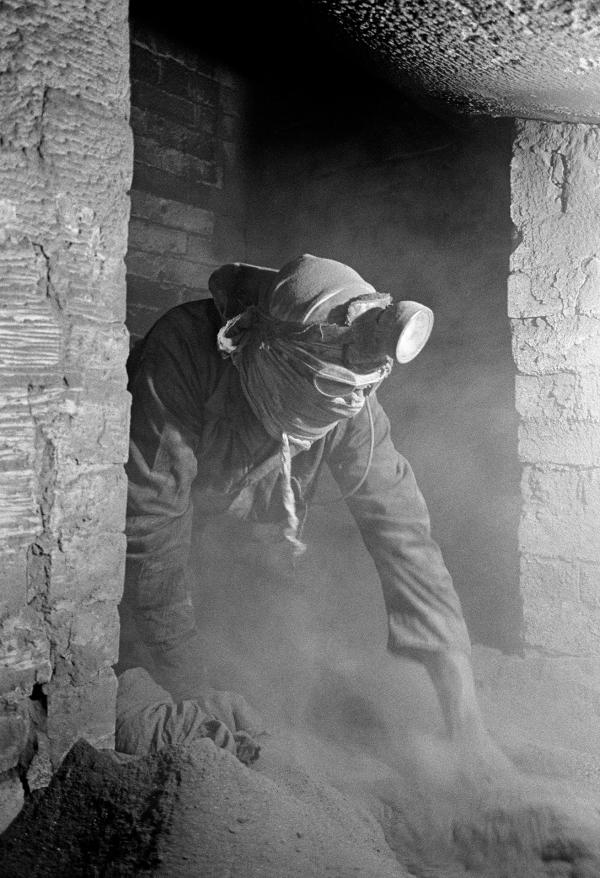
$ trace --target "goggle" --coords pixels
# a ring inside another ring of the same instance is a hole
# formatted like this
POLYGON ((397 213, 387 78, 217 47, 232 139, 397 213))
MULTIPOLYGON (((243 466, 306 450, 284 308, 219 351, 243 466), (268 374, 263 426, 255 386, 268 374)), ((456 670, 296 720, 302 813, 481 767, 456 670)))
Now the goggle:
POLYGON ((367 383, 359 382, 354 382, 350 383, 334 379, 321 375, 315 375, 313 378, 313 384, 316 390, 322 395, 328 398, 348 398, 353 396, 357 391, 361 391, 364 396, 368 396, 377 389, 384 379, 385 376, 381 376, 376 380, 372 380, 367 383))
POLYGON ((308 368, 312 374, 313 385, 320 394, 328 398, 348 398, 359 390, 366 396, 373 392, 391 372, 393 362, 389 359, 375 370, 364 373, 356 372, 340 364, 326 362, 308 351, 295 345, 294 356, 308 368))

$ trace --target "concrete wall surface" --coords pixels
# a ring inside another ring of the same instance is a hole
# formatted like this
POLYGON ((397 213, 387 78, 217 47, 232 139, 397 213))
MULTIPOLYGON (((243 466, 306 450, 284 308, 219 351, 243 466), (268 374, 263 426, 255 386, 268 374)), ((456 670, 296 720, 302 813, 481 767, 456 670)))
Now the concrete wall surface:
POLYGON ((129 126, 129 93, 127 5, 123 0, 60 0, 52 5, 40 0, 25 4, 10 0, 3 4, 0 52, 2 66, 0 176, 0 821, 6 821, 23 796, 22 780, 31 789, 43 784, 75 739, 82 736, 97 746, 112 746, 116 681, 111 667, 118 649, 118 602, 122 591, 126 484, 122 465, 127 455, 129 399, 125 389, 125 263, 133 143, 129 126))
POLYGON ((598 232, 600 221, 600 129, 595 126, 530 122, 519 122, 512 163, 512 214, 520 240, 512 255, 508 297, 517 370, 516 395, 520 417, 519 454, 524 465, 522 489, 524 503, 520 526, 521 583, 524 611, 524 637, 527 648, 548 654, 600 657, 600 366, 600 254, 598 232))

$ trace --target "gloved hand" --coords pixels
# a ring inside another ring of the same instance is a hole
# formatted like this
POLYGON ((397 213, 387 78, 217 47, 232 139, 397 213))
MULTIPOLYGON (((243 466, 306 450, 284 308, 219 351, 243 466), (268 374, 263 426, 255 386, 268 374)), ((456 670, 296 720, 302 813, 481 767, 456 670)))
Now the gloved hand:
POLYGON ((265 732, 263 721, 257 711, 249 705, 245 698, 237 693, 218 690, 208 687, 192 697, 204 711, 222 722, 234 733, 244 731, 254 736, 265 732))
POLYGON ((206 724, 208 736, 213 738, 218 745, 229 749, 233 749, 222 738, 226 729, 232 733, 235 744, 235 752, 239 760, 248 766, 258 759, 260 747, 255 738, 266 733, 260 715, 248 703, 243 696, 236 693, 207 688, 202 694, 196 696, 194 700, 205 713, 214 717, 213 724, 218 721, 214 728, 210 727, 211 720, 206 724))
POLYGON ((261 747, 247 732, 243 731, 232 733, 226 725, 217 719, 209 719, 203 721, 199 728, 200 737, 209 737, 219 747, 235 754, 243 764, 250 765, 258 759, 261 747))
POLYGON ((119 752, 135 755, 144 755, 171 746, 188 745, 198 738, 209 737, 217 746, 234 754, 246 765, 252 764, 259 757, 260 747, 253 736, 261 733, 262 724, 259 716, 240 695, 206 688, 198 699, 184 699, 175 703, 167 691, 160 687, 143 668, 127 669, 120 675, 117 699, 116 748, 119 752), (242 730, 242 724, 253 731, 242 730))

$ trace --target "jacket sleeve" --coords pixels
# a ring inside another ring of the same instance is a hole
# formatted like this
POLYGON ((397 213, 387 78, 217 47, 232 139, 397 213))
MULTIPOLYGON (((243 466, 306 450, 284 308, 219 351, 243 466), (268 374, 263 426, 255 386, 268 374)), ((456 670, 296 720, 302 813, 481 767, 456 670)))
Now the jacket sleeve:
POLYGON ((344 424, 334 437, 328 459, 332 474, 347 497, 346 501, 376 566, 381 581, 388 617, 388 647, 392 652, 437 651, 449 648, 467 652, 471 647, 459 600, 437 544, 431 536, 429 514, 409 463, 397 451, 392 443, 388 418, 373 395, 368 401, 372 417, 372 432, 367 406, 354 418, 344 424), (372 444, 372 460, 365 478, 358 490, 351 494, 365 474, 372 444))
POLYGON ((126 469, 128 477, 127 534, 128 544, 124 601, 133 614, 139 634, 146 645, 169 644, 191 635, 194 630, 194 617, 185 581, 185 569, 191 539, 192 509, 191 486, 197 471, 196 451, 197 437, 190 423, 185 423, 178 410, 184 405, 186 393, 176 352, 150 337, 135 362, 135 369, 129 380, 132 399, 130 453, 126 469))

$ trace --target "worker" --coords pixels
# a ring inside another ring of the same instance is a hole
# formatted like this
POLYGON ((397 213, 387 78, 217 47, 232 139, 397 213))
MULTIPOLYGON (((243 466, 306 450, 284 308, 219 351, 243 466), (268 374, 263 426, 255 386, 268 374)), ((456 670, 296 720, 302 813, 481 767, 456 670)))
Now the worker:
POLYGON ((280 522, 284 542, 296 554, 303 550, 302 525, 323 465, 330 467, 379 573, 387 612, 390 653, 422 662, 435 686, 450 738, 468 753, 494 752, 476 701, 467 630, 461 606, 439 548, 431 535, 428 511, 409 465, 392 444, 388 419, 375 393, 396 362, 409 362, 422 348, 430 334, 433 316, 428 308, 413 302, 398 302, 378 291, 348 265, 304 253, 277 271, 238 263, 222 266, 210 277, 211 300, 197 300, 172 309, 162 316, 130 356, 131 428, 127 522, 128 551, 125 591, 121 607, 123 636, 119 670, 141 663, 176 702, 201 698, 205 711, 231 726, 232 734, 253 725, 248 706, 241 697, 233 706, 224 694, 213 691, 203 669, 203 649, 186 580, 186 562, 192 538, 192 514, 200 521, 225 513, 254 521, 280 522))

